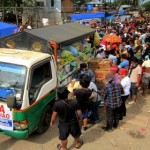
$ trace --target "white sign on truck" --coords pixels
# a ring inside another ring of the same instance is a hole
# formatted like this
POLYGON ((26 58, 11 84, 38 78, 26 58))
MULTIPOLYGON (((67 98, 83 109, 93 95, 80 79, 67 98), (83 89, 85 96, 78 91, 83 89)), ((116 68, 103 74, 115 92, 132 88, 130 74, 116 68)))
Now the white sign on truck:
POLYGON ((13 130, 13 126, 12 115, 12 111, 6 106, 8 105, 2 104, 0 106, 0 128, 4 130, 13 130))

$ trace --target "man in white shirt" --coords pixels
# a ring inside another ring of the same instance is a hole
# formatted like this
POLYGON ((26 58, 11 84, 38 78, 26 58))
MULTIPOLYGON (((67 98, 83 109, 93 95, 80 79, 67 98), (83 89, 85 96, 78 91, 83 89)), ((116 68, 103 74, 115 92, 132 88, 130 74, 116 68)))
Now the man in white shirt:
POLYGON ((119 69, 119 72, 118 72, 121 77, 120 85, 121 84, 122 85, 124 92, 125 93, 121 95, 122 100, 122 104, 120 110, 121 111, 120 120, 122 120, 124 115, 125 117, 126 115, 126 107, 125 103, 128 98, 130 94, 130 90, 131 84, 130 78, 127 76, 128 72, 128 70, 123 68, 119 69))

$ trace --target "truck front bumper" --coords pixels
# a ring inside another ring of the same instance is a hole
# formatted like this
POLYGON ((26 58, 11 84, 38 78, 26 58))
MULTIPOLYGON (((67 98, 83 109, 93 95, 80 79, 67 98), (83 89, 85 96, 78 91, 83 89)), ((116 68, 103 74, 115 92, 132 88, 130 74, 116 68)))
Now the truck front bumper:
POLYGON ((0 134, 2 134, 7 135, 12 137, 21 139, 26 138, 27 138, 29 134, 28 130, 15 130, 11 131, 5 130, 0 130, 0 134))

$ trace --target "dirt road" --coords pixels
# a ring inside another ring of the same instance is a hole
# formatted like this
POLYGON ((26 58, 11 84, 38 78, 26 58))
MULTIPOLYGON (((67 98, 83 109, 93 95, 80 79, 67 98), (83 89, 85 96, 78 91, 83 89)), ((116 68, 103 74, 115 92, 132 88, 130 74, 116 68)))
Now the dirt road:
MULTIPOLYGON (((100 108, 101 116, 102 121, 99 123, 90 127, 87 131, 83 132, 82 137, 84 141, 84 142, 83 146, 79 149, 84 150, 149 150, 150 148, 150 125, 149 121, 150 117, 150 95, 143 97, 139 94, 138 102, 136 104, 130 105, 127 104, 128 112, 127 116, 124 118, 123 122, 120 123, 119 127, 111 132, 105 132, 101 130, 101 126, 105 124, 105 121, 104 112, 103 108, 100 108)), ((4 135, 0 135, 0 150, 56 150, 56 146, 59 141, 58 138, 58 132, 57 123, 54 128, 50 128, 46 133, 42 135, 32 134, 28 139, 22 140, 18 140, 4 135)), ((68 149, 73 150, 74 148, 73 138, 69 137, 68 149)))

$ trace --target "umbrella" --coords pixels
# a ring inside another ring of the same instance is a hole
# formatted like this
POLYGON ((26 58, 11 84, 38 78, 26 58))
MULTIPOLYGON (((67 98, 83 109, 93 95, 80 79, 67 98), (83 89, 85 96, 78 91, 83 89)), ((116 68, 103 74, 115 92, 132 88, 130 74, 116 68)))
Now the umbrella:
POLYGON ((112 43, 120 43, 122 41, 120 37, 114 34, 108 34, 102 39, 105 41, 112 43))

